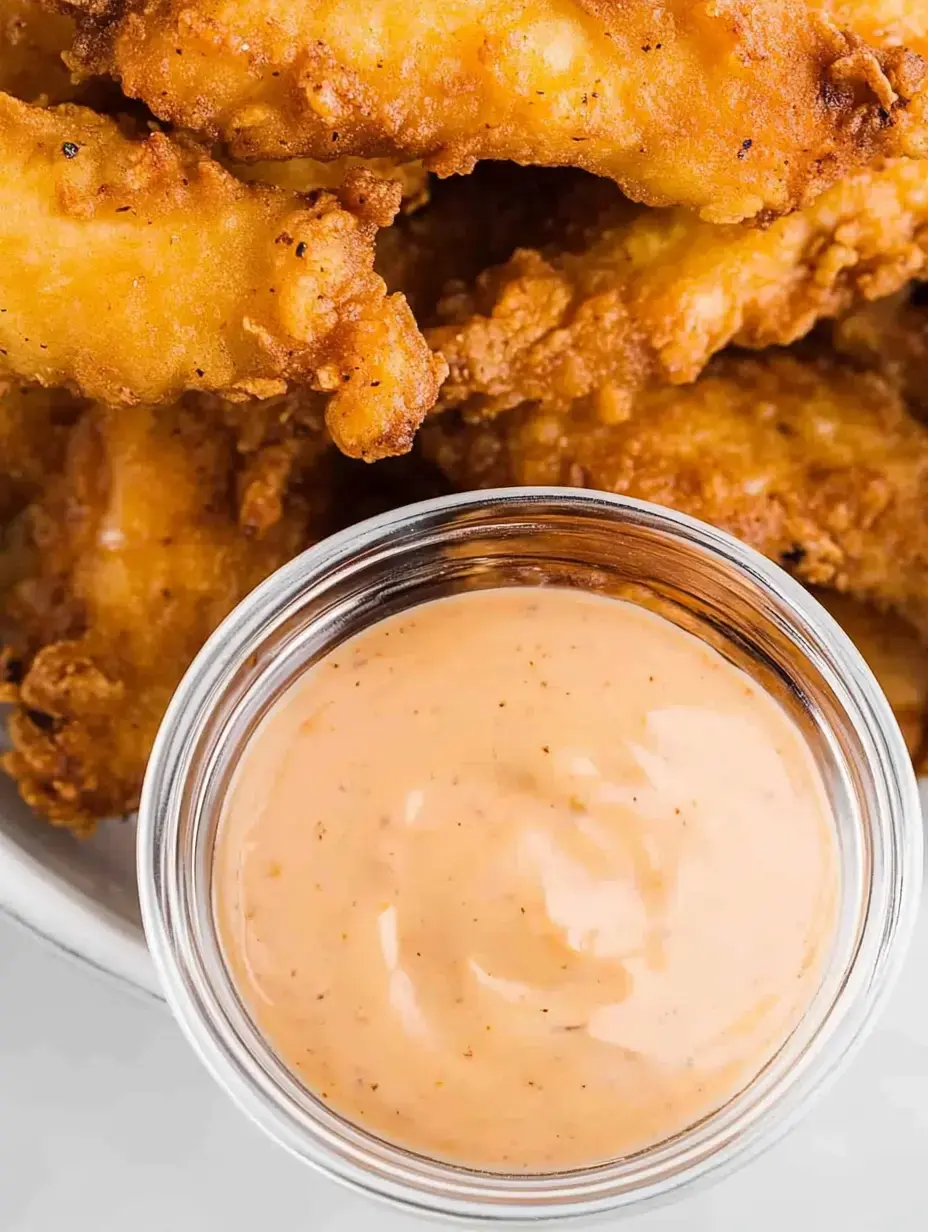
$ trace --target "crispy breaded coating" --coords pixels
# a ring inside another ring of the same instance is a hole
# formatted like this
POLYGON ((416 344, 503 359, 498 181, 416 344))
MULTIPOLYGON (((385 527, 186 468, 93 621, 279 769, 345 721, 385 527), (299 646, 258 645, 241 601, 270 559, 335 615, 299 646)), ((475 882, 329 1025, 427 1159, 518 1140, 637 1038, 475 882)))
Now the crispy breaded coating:
POLYGON ((402 193, 401 208, 402 213, 412 213, 427 203, 429 196, 429 173, 421 162, 398 163, 390 159, 363 159, 346 156, 327 162, 306 158, 297 158, 274 161, 267 160, 250 163, 227 159, 222 160, 229 170, 238 178, 247 182, 258 182, 301 193, 309 193, 321 189, 337 189, 341 187, 349 171, 360 169, 369 171, 380 178, 398 183, 402 193))
MULTIPOLYGON (((41 488, 48 473, 59 466, 65 450, 70 429, 87 404, 61 390, 51 391, 37 385, 0 378, 0 537, 4 526, 41 488)), ((0 580, 3 576, 2 551, 0 547, 0 580)))
POLYGON ((913 760, 923 759, 928 715, 928 645, 910 624, 891 613, 885 613, 839 594, 818 590, 814 595, 839 623, 868 663, 893 710, 913 760))
POLYGON ((835 24, 822 0, 605 0, 469 0, 415 7, 388 0, 196 0, 56 0, 77 18, 80 31, 72 63, 86 71, 112 73, 161 118, 228 144, 234 155, 245 160, 345 155, 421 159, 440 174, 469 171, 479 159, 507 159, 525 164, 577 166, 617 181, 631 198, 652 205, 684 205, 719 223, 779 213, 807 202, 831 182, 880 154, 926 154, 925 62, 906 47, 869 45, 858 36, 849 3, 835 24))
POLYGON ((903 394, 912 410, 921 417, 928 417, 928 306, 925 301, 926 287, 921 283, 911 295, 908 291, 875 303, 861 305, 834 323, 831 332, 831 344, 854 363, 879 371, 903 394))
POLYGON ((75 102, 103 111, 139 114, 144 110, 138 103, 127 100, 113 80, 73 72, 63 58, 72 47, 76 33, 73 19, 64 12, 55 12, 40 0, 0 0, 0 92, 31 103, 52 104, 75 102))
POLYGON ((804 210, 777 220, 767 229, 709 224, 682 210, 644 210, 617 196, 587 229, 579 250, 520 249, 504 267, 487 270, 470 290, 447 298, 443 310, 450 323, 428 331, 430 344, 444 355, 452 370, 440 394, 441 406, 462 406, 473 412, 492 414, 533 399, 550 410, 567 409, 584 397, 607 419, 622 418, 649 381, 692 382, 713 354, 731 342, 754 348, 790 343, 806 334, 818 320, 840 314, 859 298, 874 299, 893 293, 925 268, 928 257, 928 161, 893 160, 840 181, 804 210))
POLYGON ((853 29, 863 39, 887 47, 906 46, 923 55, 928 51, 928 9, 918 0, 815 0, 816 6, 839 26, 853 29))
POLYGON ((41 100, 54 103, 71 101, 80 96, 81 87, 72 81, 72 74, 62 57, 72 46, 75 35, 74 23, 68 15, 48 11, 38 0, 0 0, 0 91, 31 102, 41 100))
POLYGON ((613 183, 572 169, 521 167, 512 163, 480 163, 471 174, 433 181, 427 206, 409 216, 399 216, 393 225, 378 232, 376 266, 390 289, 404 292, 421 326, 438 323, 437 308, 443 294, 466 293, 481 272, 509 258, 518 247, 555 245, 560 249, 582 247, 589 231, 604 212, 613 206, 619 195, 613 183))
POLYGON ((785 352, 768 356, 719 357, 697 383, 686 387, 654 386, 645 391, 627 421, 607 426, 582 410, 571 416, 546 412, 530 405, 492 420, 463 423, 456 415, 435 416, 420 433, 424 452, 459 488, 563 484, 603 489, 669 506, 724 529, 778 562, 809 585, 825 586, 897 613, 928 635, 928 429, 909 415, 900 396, 876 374, 858 372, 834 359, 804 360, 785 352))
POLYGON ((229 397, 266 397, 302 384, 330 394, 326 418, 332 437, 346 453, 370 459, 407 450, 422 417, 434 401, 445 364, 429 352, 402 295, 389 296, 372 267, 376 229, 392 220, 401 190, 364 172, 352 172, 342 192, 307 196, 239 182, 195 145, 155 132, 142 139, 128 138, 114 121, 74 105, 42 110, 0 95, 0 372, 52 386, 65 386, 114 406, 174 400, 188 389, 220 392, 229 397))
POLYGON ((70 433, 66 461, 23 516, 29 552, 17 583, 7 593, 2 612, 8 629, 5 655, 6 695, 17 702, 9 726, 13 749, 2 761, 28 803, 41 815, 83 834, 99 819, 135 808, 149 751, 168 700, 192 658, 220 620, 258 582, 329 528, 331 497, 327 446, 317 411, 282 399, 250 409, 226 408, 216 399, 195 398, 171 407, 89 408, 70 433))

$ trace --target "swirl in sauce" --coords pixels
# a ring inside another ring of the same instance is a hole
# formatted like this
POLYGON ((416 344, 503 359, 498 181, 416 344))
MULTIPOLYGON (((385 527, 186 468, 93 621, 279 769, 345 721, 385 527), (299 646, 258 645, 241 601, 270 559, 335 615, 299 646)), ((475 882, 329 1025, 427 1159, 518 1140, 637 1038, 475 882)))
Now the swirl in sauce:
POLYGON ((674 1134, 725 1103, 761 1070, 794 1028, 815 992, 834 932, 839 881, 834 819, 813 756, 793 719, 748 676, 690 633, 632 603, 559 588, 515 588, 459 594, 390 618, 347 641, 295 681, 249 739, 223 808, 213 871, 216 919, 230 972, 261 1032, 310 1090, 351 1122, 425 1155, 480 1168, 536 1172, 578 1167, 629 1153, 674 1134))

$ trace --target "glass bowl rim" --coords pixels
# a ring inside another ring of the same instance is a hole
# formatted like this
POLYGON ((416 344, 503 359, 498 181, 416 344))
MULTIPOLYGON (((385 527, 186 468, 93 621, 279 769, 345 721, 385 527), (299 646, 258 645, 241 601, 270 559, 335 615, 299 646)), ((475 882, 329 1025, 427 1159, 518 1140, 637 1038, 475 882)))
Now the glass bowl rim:
POLYGON ((254 589, 212 634, 183 678, 159 730, 144 781, 138 827, 138 876, 144 928, 159 980, 179 1025, 214 1078, 272 1139, 337 1182, 393 1204, 448 1219, 484 1222, 540 1222, 591 1217, 631 1205, 636 1211, 681 1189, 724 1174, 764 1150, 786 1132, 854 1050, 877 1015, 897 974, 916 919, 922 871, 921 811, 911 763, 895 719, 869 668, 836 622, 799 583, 753 549, 721 530, 664 506, 594 490, 563 487, 511 487, 443 496, 388 511, 349 527, 308 548, 254 589), (352 1161, 333 1151, 319 1125, 311 1135, 296 1127, 292 1114, 229 1046, 240 1042, 216 1029, 184 974, 159 890, 160 864, 167 842, 177 835, 160 823, 177 791, 171 766, 177 752, 189 747, 219 682, 244 655, 235 645, 273 627, 313 584, 367 550, 429 526, 431 520, 473 511, 540 510, 545 506, 570 514, 604 514, 618 523, 636 519, 748 575, 755 585, 787 607, 820 646, 826 646, 842 671, 839 682, 875 744, 877 766, 893 789, 889 833, 896 877, 885 904, 891 916, 865 925, 871 930, 892 928, 889 942, 879 946, 869 983, 821 1039, 826 1016, 800 1057, 801 1073, 761 1095, 761 1107, 743 1118, 751 1133, 744 1142, 730 1132, 720 1149, 705 1149, 668 1182, 658 1179, 617 1195, 571 1197, 539 1207, 520 1200, 502 1203, 497 1211, 453 1184, 462 1176, 495 1187, 510 1180, 527 1193, 532 1182, 592 1175, 603 1168, 574 1173, 511 1177, 457 1168, 438 1161, 425 1161, 452 1182, 440 1201, 402 1178, 390 1178, 352 1161))

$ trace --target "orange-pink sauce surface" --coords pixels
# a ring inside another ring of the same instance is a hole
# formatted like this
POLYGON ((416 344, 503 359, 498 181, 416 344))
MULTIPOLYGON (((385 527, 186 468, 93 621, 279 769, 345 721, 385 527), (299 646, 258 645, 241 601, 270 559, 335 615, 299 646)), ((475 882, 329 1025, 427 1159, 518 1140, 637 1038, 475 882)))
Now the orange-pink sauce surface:
POLYGON ((760 1071, 798 1022, 818 986, 834 932, 839 885, 837 842, 826 791, 802 734, 778 703, 714 650, 665 619, 630 603, 565 589, 515 588, 456 595, 386 620, 343 644, 294 682, 252 736, 237 768, 220 823, 214 866, 215 913, 230 972, 258 1028, 310 1090, 353 1123, 423 1154, 467 1165, 515 1172, 577 1167, 637 1150, 681 1130, 730 1099, 760 1071))

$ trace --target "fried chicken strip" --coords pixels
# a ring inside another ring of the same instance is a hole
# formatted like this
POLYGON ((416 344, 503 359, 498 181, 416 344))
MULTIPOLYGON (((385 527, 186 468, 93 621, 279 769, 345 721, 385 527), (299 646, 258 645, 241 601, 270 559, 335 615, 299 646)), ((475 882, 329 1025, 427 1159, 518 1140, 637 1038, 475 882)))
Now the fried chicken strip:
POLYGON ((511 163, 480 163, 471 174, 434 181, 427 206, 378 232, 376 265, 390 290, 405 293, 421 326, 438 322, 437 310, 443 292, 464 292, 486 268, 509 259, 519 246, 555 245, 559 248, 582 246, 589 228, 614 204, 619 194, 613 183, 570 169, 524 168, 511 163))
POLYGON ((73 83, 71 72, 64 62, 62 54, 70 49, 75 37, 74 23, 67 15, 44 10, 38 0, 0 0, 0 91, 31 102, 42 99, 54 103, 71 101, 79 96, 81 87, 73 83))
POLYGON ((306 158, 297 158, 274 161, 267 160, 251 163, 223 159, 226 167, 238 178, 247 182, 258 182, 301 193, 309 193, 321 189, 337 190, 344 182, 349 172, 358 169, 367 170, 380 178, 397 182, 401 191, 401 211, 410 214, 425 205, 429 197, 429 173, 421 162, 398 163, 390 159, 363 159, 346 156, 327 162, 306 158))
POLYGON ((875 303, 862 305, 834 323, 831 333, 831 344, 841 353, 859 365, 879 371, 903 394, 912 410, 923 418, 928 418, 928 307, 925 302, 926 287, 922 283, 911 296, 908 292, 875 303))
POLYGON ((841 27, 852 29, 864 40, 886 47, 898 47, 907 46, 923 56, 928 49, 928 10, 917 0, 814 0, 815 6, 841 27))
POLYGON ((144 109, 126 99, 112 79, 73 73, 63 58, 73 45, 76 33, 74 21, 66 13, 52 11, 39 0, 0 0, 0 92, 31 103, 53 104, 77 102, 101 111, 127 111, 138 113, 144 109))
POLYGON ((577 399, 587 398, 607 420, 627 414, 648 381, 692 382, 712 355, 731 342, 754 348, 790 343, 806 334, 819 319, 837 315, 861 297, 872 300, 893 293, 925 268, 928 257, 928 162, 892 160, 838 182, 806 209, 778 220, 765 230, 740 225, 716 227, 683 210, 643 210, 618 196, 588 225, 580 249, 520 249, 504 267, 486 271, 469 291, 448 297, 442 309, 449 323, 428 331, 429 343, 447 358, 451 373, 441 392, 441 403, 491 415, 532 399, 552 410, 569 409, 577 399))
POLYGON ((261 579, 328 530, 331 504, 329 452, 317 412, 306 415, 282 398, 245 411, 202 396, 170 407, 88 408, 70 433, 64 462, 23 516, 20 530, 28 549, 25 568, 4 599, 6 699, 15 703, 9 727, 13 750, 2 759, 27 802, 40 814, 79 833, 88 833, 98 819, 135 808, 148 755, 165 707, 189 662, 220 620, 261 579))
MULTIPOLYGON (((70 429, 85 408, 84 401, 59 390, 53 391, 20 382, 0 379, 0 531, 41 488, 48 473, 58 468, 63 457, 70 429)), ((0 581, 4 573, 0 564, 0 581)))
POLYGON ((56 0, 78 20, 79 32, 72 63, 85 71, 111 73, 161 118, 225 143, 244 160, 349 155, 421 159, 441 174, 470 171, 478 159, 505 159, 527 164, 576 166, 616 180, 631 198, 652 205, 685 205, 720 223, 790 210, 878 153, 920 155, 928 152, 923 60, 904 46, 868 46, 855 30, 853 5, 844 4, 838 26, 821 0, 667 0, 659 6, 648 0, 469 0, 415 7, 388 0, 231 0, 56 0))
POLYGON ((909 415, 900 396, 876 374, 856 372, 833 358, 805 361, 786 352, 762 357, 721 356, 693 386, 651 386, 626 422, 605 425, 581 409, 573 416, 554 414, 529 405, 493 420, 466 423, 454 415, 434 417, 420 433, 425 454, 460 488, 561 484, 597 488, 667 505, 724 529, 784 566, 805 583, 842 592, 907 619, 926 637, 928 628, 928 429, 909 415))
POLYGON ((303 384, 330 394, 326 419, 333 438, 346 453, 370 459, 407 450, 422 416, 434 402, 445 365, 428 350, 402 295, 389 296, 372 267, 376 230, 391 220, 399 203, 400 188, 355 171, 340 194, 322 192, 308 197, 260 185, 243 185, 191 143, 155 132, 138 141, 126 136, 114 121, 77 106, 39 109, 0 94, 0 374, 66 387, 112 405, 168 402, 189 389, 221 392, 230 397, 266 397, 303 384))
POLYGON ((928 710, 928 646, 909 623, 890 613, 884 613, 839 594, 817 590, 814 596, 822 603, 852 640, 868 664, 891 705, 911 756, 918 763, 923 762, 928 710))

